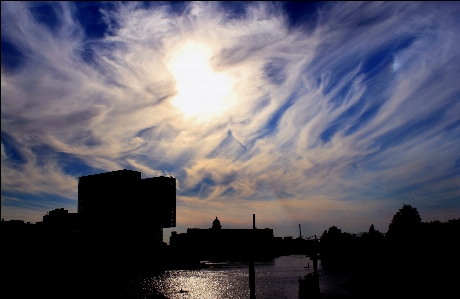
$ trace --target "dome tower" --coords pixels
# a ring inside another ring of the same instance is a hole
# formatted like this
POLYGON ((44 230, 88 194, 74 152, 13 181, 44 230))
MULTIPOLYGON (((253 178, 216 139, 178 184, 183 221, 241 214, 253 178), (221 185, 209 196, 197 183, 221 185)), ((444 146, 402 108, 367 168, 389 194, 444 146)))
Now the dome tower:
POLYGON ((220 222, 217 217, 216 218, 213 222, 212 229, 221 229, 222 226, 221 226, 220 222))

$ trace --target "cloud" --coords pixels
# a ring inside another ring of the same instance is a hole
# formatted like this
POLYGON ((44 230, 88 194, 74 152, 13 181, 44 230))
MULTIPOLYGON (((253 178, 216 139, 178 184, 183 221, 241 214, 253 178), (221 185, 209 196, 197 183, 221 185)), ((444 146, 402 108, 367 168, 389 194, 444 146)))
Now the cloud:
POLYGON ((138 163, 134 160, 130 159, 126 159, 126 161, 132 165, 135 168, 140 170, 144 173, 150 177, 154 177, 162 175, 164 175, 165 174, 160 171, 151 169, 147 166, 138 163))
POLYGON ((76 199, 77 182, 76 178, 65 173, 60 166, 54 161, 53 156, 49 159, 42 157, 38 158, 31 151, 24 151, 26 163, 18 165, 12 162, 7 158, 2 160, 1 168, 2 186, 2 191, 17 192, 33 194, 51 194, 58 195, 63 197, 76 199))
POLYGON ((284 11, 291 8, 279 4, 261 3, 235 7, 227 4, 194 2, 176 6, 160 5, 144 6, 140 3, 104 4, 88 20, 81 17, 87 6, 76 3, 55 3, 38 6, 32 3, 3 3, 2 8, 2 58, 2 90, 2 192, 47 193, 75 199, 77 176, 132 167, 147 176, 170 173, 180 181, 178 210, 187 214, 181 220, 199 224, 193 218, 223 210, 232 215, 232 223, 242 223, 239 205, 264 211, 260 217, 281 220, 302 218, 298 211, 309 211, 315 201, 315 214, 337 219, 335 212, 342 209, 344 220, 365 214, 350 204, 391 214, 404 202, 428 210, 435 206, 460 211, 457 201, 460 188, 458 183, 460 92, 457 81, 460 71, 458 3, 329 3, 312 8, 304 17, 284 11), (213 71, 226 74, 233 81, 227 109, 204 121, 187 115, 172 104, 177 92, 176 80, 168 66, 173 55, 187 43, 206 44, 211 51, 210 62, 213 71), (285 216, 275 215, 282 205, 285 216))

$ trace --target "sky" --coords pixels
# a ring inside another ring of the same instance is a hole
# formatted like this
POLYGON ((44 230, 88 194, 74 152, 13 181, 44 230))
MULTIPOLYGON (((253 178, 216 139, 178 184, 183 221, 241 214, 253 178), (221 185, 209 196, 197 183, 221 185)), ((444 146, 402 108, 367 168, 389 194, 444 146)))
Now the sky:
POLYGON ((456 219, 460 216, 460 4, 456 2, 365 2, 288 3, 284 2, 173 2, 136 3, 56 2, 1 2, 1 218, 40 222, 47 211, 62 207, 76 213, 78 177, 86 175, 124 169, 139 170, 144 178, 170 174, 177 179, 177 227, 164 230, 166 242, 172 230, 182 233, 191 227, 209 228, 217 215, 223 228, 252 228, 252 214, 256 214, 256 226, 273 228, 275 236, 298 236, 300 223, 303 237, 319 234, 334 225, 346 232, 366 232, 371 225, 385 233, 393 216, 405 203, 417 208, 423 221, 456 219))

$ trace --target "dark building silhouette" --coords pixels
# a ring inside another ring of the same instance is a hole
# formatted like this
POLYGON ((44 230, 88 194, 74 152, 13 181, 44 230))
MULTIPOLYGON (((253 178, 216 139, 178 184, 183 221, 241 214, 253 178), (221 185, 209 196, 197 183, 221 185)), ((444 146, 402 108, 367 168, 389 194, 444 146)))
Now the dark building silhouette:
POLYGON ((142 179, 140 172, 124 169, 122 170, 80 177, 78 187, 78 210, 81 232, 85 234, 110 236, 108 235, 127 236, 140 235, 145 239, 151 239, 161 242, 163 237, 162 229, 176 226, 176 179, 172 177, 164 177, 164 176, 142 179))
POLYGON ((78 230, 78 213, 70 213, 63 208, 58 208, 53 210, 46 213, 43 217, 43 222, 36 223, 41 226, 44 230, 49 232, 64 233, 76 233, 78 230))
POLYGON ((2 218, 1 224, 2 234, 8 236, 6 237, 23 238, 24 235, 36 233, 37 231, 37 226, 36 224, 32 224, 29 222, 25 222, 22 220, 12 220, 6 221, 2 218))
POLYGON ((220 220, 219 222, 218 217, 216 217, 216 218, 213 222, 212 229, 221 229, 222 227, 220 224, 220 220))
POLYGON ((208 229, 188 228, 187 233, 179 234, 172 232, 170 239, 170 246, 180 254, 182 252, 195 259, 202 260, 246 260, 250 257, 248 255, 253 249, 256 259, 273 258, 273 254, 272 250, 274 241, 273 229, 266 228, 264 229, 222 229, 221 224, 217 217, 212 223, 212 227, 208 229))

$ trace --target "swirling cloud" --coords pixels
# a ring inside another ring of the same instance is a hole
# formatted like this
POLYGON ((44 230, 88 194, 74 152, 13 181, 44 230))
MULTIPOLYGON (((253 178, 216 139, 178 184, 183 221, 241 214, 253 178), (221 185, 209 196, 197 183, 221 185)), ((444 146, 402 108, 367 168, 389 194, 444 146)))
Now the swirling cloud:
POLYGON ((140 170, 144 176, 172 175, 178 178, 178 230, 191 226, 208 225, 204 218, 224 214, 229 225, 242 226, 254 211, 262 222, 284 234, 296 229, 296 223, 308 223, 312 230, 335 224, 353 230, 364 230, 374 221, 378 230, 385 231, 392 215, 403 203, 416 205, 425 221, 436 215, 458 216, 460 212, 460 85, 460 39, 458 14, 460 10, 458 3, 326 3, 296 11, 287 4, 275 3, 230 4, 226 3, 182 3, 178 4, 108 3, 99 6, 89 3, 60 3, 42 4, 2 1, 2 66, 1 89, 2 155, 2 217, 29 210, 49 195, 55 204, 76 209, 78 176, 124 168, 140 170), (226 108, 204 119, 187 115, 173 104, 178 92, 176 79, 169 65, 172 58, 188 42, 207 46, 211 71, 231 77, 231 89, 226 96, 226 108), (3 198, 19 198, 23 204, 15 204, 3 198))

